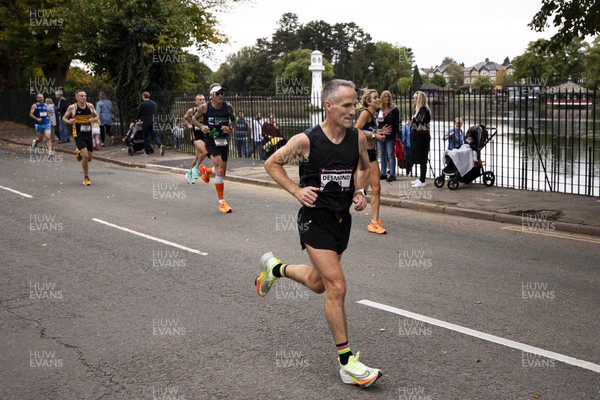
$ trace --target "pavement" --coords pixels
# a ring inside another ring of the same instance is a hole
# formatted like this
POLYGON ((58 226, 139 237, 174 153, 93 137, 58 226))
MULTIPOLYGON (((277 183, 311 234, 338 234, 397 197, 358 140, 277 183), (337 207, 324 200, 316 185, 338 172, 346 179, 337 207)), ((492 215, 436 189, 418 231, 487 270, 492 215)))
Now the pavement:
MULTIPOLYGON (((555 234, 559 231, 585 235, 600 236, 600 198, 580 195, 511 189, 493 186, 487 187, 477 182, 467 185, 460 184, 459 190, 450 190, 445 186, 439 189, 434 186, 432 179, 427 179, 427 186, 422 189, 413 189, 410 183, 414 178, 400 175, 395 183, 381 182, 381 204, 389 206, 428 212, 453 215, 517 225, 523 230, 533 233, 544 233, 555 234)), ((130 156, 125 145, 118 141, 112 146, 108 138, 105 146, 94 152, 94 160, 135 168, 145 168, 177 174, 185 182, 184 175, 193 159, 193 155, 170 149, 162 157, 156 152, 148 157, 142 157, 140 152, 130 156)), ((230 158, 228 163, 227 180, 265 186, 277 186, 267 174, 261 160, 230 158)), ((0 141, 29 147, 34 136, 33 128, 0 120, 0 141)), ((72 141, 68 143, 54 142, 56 153, 75 154, 75 147, 72 141)), ((298 180, 298 166, 289 165, 285 168, 292 179, 298 180)), ((385 222, 385 207, 380 213, 385 222)), ((211 161, 205 161, 209 166, 211 161)))

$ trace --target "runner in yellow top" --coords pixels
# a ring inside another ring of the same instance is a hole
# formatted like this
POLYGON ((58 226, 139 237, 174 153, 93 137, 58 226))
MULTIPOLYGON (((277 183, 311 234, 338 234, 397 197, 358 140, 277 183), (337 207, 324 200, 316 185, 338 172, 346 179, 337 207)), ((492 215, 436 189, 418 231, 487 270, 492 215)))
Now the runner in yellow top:
POLYGON ((92 161, 93 144, 92 135, 92 123, 97 122, 99 117, 95 110, 93 104, 86 102, 87 95, 82 89, 75 92, 76 103, 70 105, 63 117, 63 121, 72 125, 72 133, 77 147, 76 154, 76 159, 82 162, 84 177, 83 185, 90 186, 90 180, 88 174, 88 163, 92 161))

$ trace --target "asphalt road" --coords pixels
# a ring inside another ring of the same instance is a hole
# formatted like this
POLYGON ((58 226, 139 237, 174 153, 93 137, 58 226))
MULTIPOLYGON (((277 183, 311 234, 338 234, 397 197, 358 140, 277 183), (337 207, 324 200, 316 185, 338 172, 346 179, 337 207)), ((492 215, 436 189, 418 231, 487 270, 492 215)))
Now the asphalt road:
POLYGON ((600 272, 599 241, 556 233, 549 227, 538 227, 536 233, 497 223, 385 207, 381 215, 389 233, 380 237, 366 231, 369 215, 355 212, 350 246, 342 259, 348 284, 347 307, 352 351, 362 350, 365 364, 383 369, 384 377, 366 391, 340 382, 335 350, 324 316, 324 298, 282 279, 265 299, 257 297, 253 283, 261 254, 272 249, 285 263, 307 263, 307 255, 301 251, 294 222, 299 204, 282 190, 226 182, 226 199, 235 212, 219 215, 213 184, 188 185, 182 175, 124 168, 92 161, 90 169, 91 187, 82 186, 81 166, 63 153, 53 162, 41 161, 24 148, 0 143, 0 250, 1 262, 0 299, 0 397, 4 399, 248 399, 600 399, 600 345, 600 272))

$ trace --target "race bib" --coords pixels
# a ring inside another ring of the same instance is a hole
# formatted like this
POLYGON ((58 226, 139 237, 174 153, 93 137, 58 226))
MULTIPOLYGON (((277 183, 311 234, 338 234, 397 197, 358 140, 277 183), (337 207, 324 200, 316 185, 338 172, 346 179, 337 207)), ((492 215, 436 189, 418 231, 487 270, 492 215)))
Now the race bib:
POLYGON ((215 145, 220 147, 223 146, 227 146, 228 143, 226 138, 220 138, 218 139, 214 139, 215 141, 215 145))
POLYGON ((80 132, 82 132, 86 133, 91 132, 92 128, 91 125, 80 125, 80 132))
POLYGON ((342 192, 349 190, 352 176, 352 169, 326 169, 324 168, 320 170, 320 183, 321 181, 320 189, 323 190, 328 183, 333 182, 337 183, 341 188, 342 192))
POLYGON ((39 112, 39 116, 42 117, 40 118, 47 117, 47 113, 46 111, 43 111, 39 112))

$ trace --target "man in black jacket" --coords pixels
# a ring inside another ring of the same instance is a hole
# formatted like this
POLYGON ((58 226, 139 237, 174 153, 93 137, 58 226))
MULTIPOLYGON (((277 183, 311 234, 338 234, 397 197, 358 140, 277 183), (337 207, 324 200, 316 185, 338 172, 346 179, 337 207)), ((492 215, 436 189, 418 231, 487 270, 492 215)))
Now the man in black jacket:
POLYGON ((150 92, 142 92, 142 101, 139 105, 136 111, 135 120, 142 120, 142 131, 145 151, 141 156, 148 156, 152 151, 149 142, 149 137, 152 136, 152 139, 159 148, 161 157, 164 153, 164 148, 158 136, 153 129, 154 116, 157 111, 157 104, 152 100, 150 100, 150 92))
POLYGON ((69 142, 70 138, 67 125, 62 119, 66 112, 68 108, 68 100, 63 96, 63 92, 60 90, 56 90, 55 95, 56 99, 58 100, 56 110, 57 114, 56 118, 59 125, 59 134, 57 134, 58 138, 61 142, 69 142))

